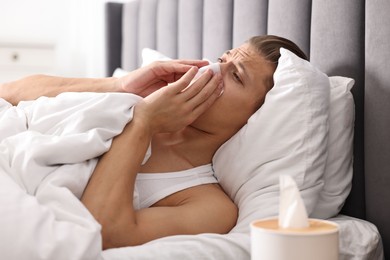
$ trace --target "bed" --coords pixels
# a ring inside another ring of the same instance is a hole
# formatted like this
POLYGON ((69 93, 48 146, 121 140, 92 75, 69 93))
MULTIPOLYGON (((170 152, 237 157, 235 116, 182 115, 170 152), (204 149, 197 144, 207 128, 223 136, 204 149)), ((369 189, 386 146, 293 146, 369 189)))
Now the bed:
MULTIPOLYGON (((305 91, 319 90, 307 99, 295 87, 291 89, 296 99, 278 99, 276 94, 281 81, 276 80, 261 109, 252 116, 245 127, 218 150, 213 160, 213 167, 221 185, 240 209, 237 225, 226 235, 210 234, 172 236, 156 240, 140 246, 101 250, 100 226, 79 200, 97 161, 97 157, 109 149, 112 138, 119 133, 132 117, 132 107, 140 98, 130 94, 106 93, 64 93, 54 98, 42 97, 35 101, 22 102, 15 107, 0 98, 0 256, 4 259, 250 259, 250 245, 249 222, 255 219, 276 215, 278 208, 278 190, 277 175, 285 171, 296 179, 310 216, 333 220, 340 225, 340 259, 384 259, 390 253, 390 230, 387 224, 390 214, 387 206, 390 160, 390 139, 387 133, 390 126, 390 102, 388 48, 390 19, 387 14, 390 8, 389 1, 379 1, 240 0, 132 0, 125 2, 108 2, 105 7, 106 15, 107 76, 112 76, 115 71, 130 71, 154 60, 174 58, 190 58, 216 60, 224 51, 238 46, 251 36, 267 34, 279 35, 295 41, 310 58, 311 63, 303 63, 295 59, 305 69, 296 74, 295 80, 305 79, 305 91), (285 105, 292 101, 309 106, 321 107, 310 120, 310 127, 299 122, 307 117, 301 113, 301 107, 285 105), (292 152, 283 146, 260 155, 258 148, 297 144, 302 150, 292 152), (283 113, 269 121, 270 112, 276 107, 288 107, 297 114, 283 113), (308 130, 312 138, 306 140, 300 134, 308 130), (262 128, 264 119, 274 128, 262 128), (259 132, 263 134, 255 139, 247 137, 259 132), (310 175, 293 175, 302 170, 310 175), (307 150, 311 150, 309 158, 302 156, 307 150), (310 159, 310 163, 301 163, 303 159, 310 159), (241 160, 248 162, 243 168, 241 160), (281 122, 289 126, 279 127, 281 122)), ((274 74, 283 77, 287 74, 278 70, 274 74)), ((293 58, 283 51, 282 57, 293 58)))
MULTIPOLYGON (((142 60, 141 52, 145 47, 157 50, 173 58, 206 58, 214 60, 224 51, 237 46, 253 35, 274 34, 289 38, 298 44, 310 58, 312 63, 330 76, 343 76, 352 78, 356 81, 352 91, 355 107, 353 154, 353 172, 352 189, 336 220, 351 217, 372 223, 378 228, 382 241, 385 255, 389 258, 390 232, 387 222, 390 216, 388 208, 389 160, 390 153, 388 129, 390 125, 389 106, 390 91, 389 86, 389 55, 387 43, 390 39, 390 32, 387 28, 390 21, 387 14, 390 4, 386 1, 333 1, 239 0, 185 0, 143 0, 124 3, 108 3, 106 7, 106 17, 107 75, 111 75, 116 68, 131 70, 141 66, 142 60)), ((229 255, 232 259, 249 258, 247 254, 240 254, 242 248, 235 250, 231 247, 219 248, 215 246, 208 254, 201 254, 205 258, 226 259, 229 255), (217 254, 222 249, 225 253, 217 254)), ((341 256, 342 259, 359 259, 359 246, 353 246, 354 240, 367 241, 357 237, 352 240, 341 242, 355 247, 356 256, 341 256)))

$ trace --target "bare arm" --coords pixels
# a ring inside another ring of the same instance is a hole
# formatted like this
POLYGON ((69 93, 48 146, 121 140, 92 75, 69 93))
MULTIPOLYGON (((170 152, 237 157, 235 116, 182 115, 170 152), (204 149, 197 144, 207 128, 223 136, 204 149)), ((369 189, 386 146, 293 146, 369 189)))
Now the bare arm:
MULTIPOLYGON (((122 134, 115 138, 110 149, 99 161, 91 179, 82 197, 82 201, 102 226, 103 246, 105 248, 134 245, 140 244, 164 236, 176 234, 191 234, 203 232, 227 232, 231 225, 231 218, 227 218, 229 223, 224 222, 222 214, 231 209, 231 205, 218 189, 209 189, 201 195, 214 197, 218 202, 223 201, 227 203, 213 203, 213 199, 206 199, 194 196, 192 201, 188 201, 177 207, 168 207, 164 206, 135 211, 133 207, 133 196, 135 179, 147 148, 154 133, 159 132, 176 131, 191 123, 215 101, 221 91, 218 87, 220 80, 219 76, 204 75, 186 91, 182 91, 189 83, 195 74, 196 70, 191 70, 183 78, 179 80, 180 84, 175 83, 168 87, 155 92, 138 105, 135 110, 134 119, 127 125, 122 134)), ((233 212, 233 220, 235 216, 233 212)))
POLYGON ((54 97, 63 92, 127 92, 136 94, 145 97, 160 88, 170 83, 175 81, 179 78, 193 66, 199 67, 206 65, 206 61, 188 60, 178 60, 167 62, 155 62, 147 66, 131 72, 125 76, 120 78, 69 78, 41 75, 35 75, 26 77, 16 81, 0 84, 0 97, 15 105, 24 100, 34 100, 42 96, 54 97))
POLYGON ((116 78, 102 78, 98 79, 80 78, 68 78, 40 75, 32 75, 34 76, 29 76, 16 81, 11 82, 0 85, 0 97, 3 98, 12 104, 17 105, 20 101, 27 100, 34 100, 41 96, 45 96, 52 97, 64 92, 116 92, 121 90, 119 82, 116 78))

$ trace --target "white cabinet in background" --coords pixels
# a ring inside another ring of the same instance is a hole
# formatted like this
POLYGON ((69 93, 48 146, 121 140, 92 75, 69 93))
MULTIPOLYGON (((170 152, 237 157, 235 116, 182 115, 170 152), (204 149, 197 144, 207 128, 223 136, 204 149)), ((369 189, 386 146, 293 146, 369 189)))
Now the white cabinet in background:
POLYGON ((14 80, 33 74, 51 74, 55 72, 55 49, 54 45, 40 44, 22 44, 0 43, 0 83, 14 80))

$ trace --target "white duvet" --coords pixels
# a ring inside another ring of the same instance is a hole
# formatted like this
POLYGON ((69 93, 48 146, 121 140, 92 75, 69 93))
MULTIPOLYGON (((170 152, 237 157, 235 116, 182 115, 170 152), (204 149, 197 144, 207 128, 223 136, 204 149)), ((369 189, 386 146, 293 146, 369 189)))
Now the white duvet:
POLYGON ((133 114, 131 108, 140 98, 134 95, 126 94, 64 93, 55 98, 44 97, 32 102, 22 102, 15 108, 0 98, 0 247, 1 259, 101 259, 101 245, 100 226, 82 204, 79 199, 96 164, 96 157, 108 150, 112 138, 120 133, 133 114))
MULTIPOLYGON (((102 251, 101 244, 100 226, 79 200, 97 161, 97 157, 109 149, 112 138, 120 133, 125 125, 132 117, 132 106, 141 99, 131 94, 64 93, 54 98, 43 97, 35 101, 22 102, 16 108, 0 98, 0 259, 14 260, 29 259, 54 259, 58 260, 101 259, 249 259, 250 237, 248 233, 231 233, 226 235, 208 234, 166 237, 141 246, 120 248, 102 251)), ((341 225, 340 259, 383 259, 379 233, 375 227, 368 222, 349 218, 334 219, 341 225), (366 238, 363 244, 357 239, 362 237, 366 238)))

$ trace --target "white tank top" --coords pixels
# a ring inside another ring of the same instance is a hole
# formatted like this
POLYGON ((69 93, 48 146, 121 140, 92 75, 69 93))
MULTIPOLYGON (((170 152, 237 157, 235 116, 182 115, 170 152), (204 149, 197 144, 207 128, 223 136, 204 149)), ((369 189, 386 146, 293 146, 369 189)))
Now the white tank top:
POLYGON ((204 184, 214 183, 218 183, 213 170, 211 164, 201 166, 182 171, 165 173, 139 173, 136 178, 134 194, 134 208, 137 209, 147 208, 164 198, 176 192, 192 187, 204 184))

